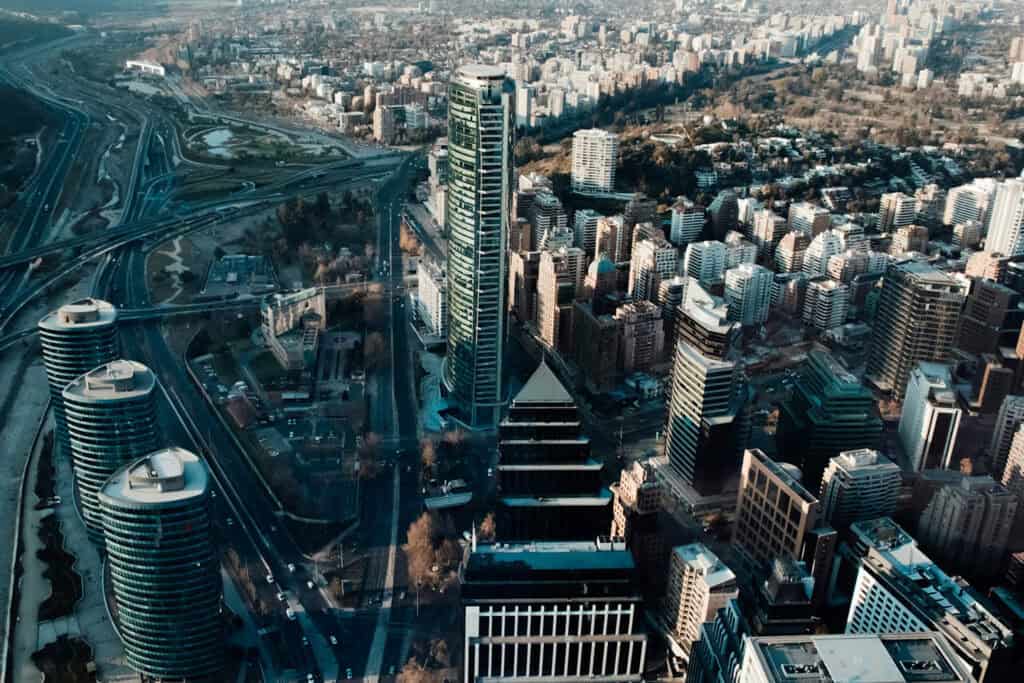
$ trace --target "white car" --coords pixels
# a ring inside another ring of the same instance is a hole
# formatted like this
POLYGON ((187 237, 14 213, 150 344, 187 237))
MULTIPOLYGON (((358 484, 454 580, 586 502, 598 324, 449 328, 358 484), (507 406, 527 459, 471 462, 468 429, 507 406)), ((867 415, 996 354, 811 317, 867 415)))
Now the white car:
POLYGON ((293 621, 297 618, 296 614, 291 608, 287 608, 285 613, 288 619, 293 621))
POLYGON ((289 573, 294 573, 296 570, 296 565, 290 562, 287 566, 289 573))
POLYGON ((266 576, 266 581, 269 585, 274 583, 274 577, 271 573, 266 576))
POLYGON ((334 636, 333 634, 329 636, 329 640, 331 644, 331 645, 336 646, 338 645, 338 641, 335 635, 334 636))
POLYGON ((282 592, 278 592, 276 596, 279 602, 285 602, 287 601, 287 597, 286 593, 282 592))

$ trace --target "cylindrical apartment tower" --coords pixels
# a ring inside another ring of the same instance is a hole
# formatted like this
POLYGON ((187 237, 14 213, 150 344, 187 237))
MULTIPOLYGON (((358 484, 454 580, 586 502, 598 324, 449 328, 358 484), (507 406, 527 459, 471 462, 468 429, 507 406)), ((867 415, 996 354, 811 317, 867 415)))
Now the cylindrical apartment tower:
POLYGON ((220 617, 221 581, 212 543, 208 505, 210 480, 206 464, 196 455, 181 448, 169 448, 149 454, 118 470, 104 485, 98 495, 119 626, 129 666, 145 677, 163 680, 218 680, 223 668, 224 644, 220 617))
POLYGON ((118 358, 117 327, 117 310, 109 303, 98 299, 86 298, 63 306, 41 319, 38 325, 44 363, 50 388, 56 424, 56 443, 66 452, 69 446, 63 408, 62 392, 71 381, 97 367, 118 358))
POLYGON ((117 360, 96 368, 70 382, 62 393, 63 404, 81 512, 91 539, 102 544, 103 530, 97 495, 101 487, 119 468, 157 449, 157 434, 154 391, 156 384, 154 373, 141 363, 125 360, 117 360))

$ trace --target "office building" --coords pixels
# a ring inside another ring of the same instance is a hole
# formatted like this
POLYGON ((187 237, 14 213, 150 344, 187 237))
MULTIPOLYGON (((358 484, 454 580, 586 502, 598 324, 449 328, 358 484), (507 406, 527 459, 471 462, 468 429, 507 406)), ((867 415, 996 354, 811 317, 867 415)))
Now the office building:
POLYGON ((724 608, 729 601, 738 597, 738 586, 736 576, 731 569, 703 544, 695 543, 676 547, 671 554, 666 591, 662 611, 668 639, 674 653, 688 657, 704 623, 714 620, 719 609, 724 608))
POLYGON ((708 211, 713 239, 718 240, 723 240, 726 234, 730 231, 738 229, 739 209, 738 198, 735 192, 731 190, 722 190, 715 198, 708 207, 708 211))
POLYGON ((205 464, 198 456, 177 447, 154 452, 119 469, 103 486, 98 494, 109 569, 109 585, 116 604, 116 617, 127 664, 143 677, 160 680, 217 680, 223 672, 225 638, 221 604, 221 579, 219 563, 212 542, 208 503, 211 481, 205 464))
POLYGON ((792 390, 780 407, 777 441, 786 459, 799 467, 808 485, 817 488, 824 470, 831 459, 846 451, 878 447, 883 427, 872 393, 853 374, 849 372, 828 352, 818 349, 812 349, 794 377, 792 390))
POLYGON ((419 319, 429 334, 443 338, 447 335, 448 318, 447 301, 447 278, 443 268, 429 259, 421 259, 417 271, 417 312, 419 319))
POLYGON ((117 321, 118 315, 116 308, 108 302, 97 299, 87 298, 63 306, 43 317, 38 324, 38 331, 56 425, 56 443, 64 453, 69 453, 69 444, 63 405, 63 391, 70 382, 92 369, 118 359, 117 321))
POLYGON ((830 460, 822 479, 820 496, 826 521, 836 529, 845 529, 855 522, 890 516, 896 511, 901 485, 901 470, 896 464, 875 450, 866 448, 842 452, 830 460))
POLYGON ((790 205, 788 214, 787 229, 791 231, 796 230, 808 235, 812 239, 831 227, 831 215, 828 209, 806 202, 795 202, 790 205))
POLYGON ((671 214, 670 241, 680 247, 700 239, 704 229, 706 214, 706 208, 686 198, 680 197, 672 207, 671 214))
POLYGON ((918 537, 922 546, 935 556, 944 567, 956 572, 978 577, 993 577, 1000 573, 1008 554, 1008 545, 1019 502, 1016 496, 990 476, 961 476, 959 482, 941 487, 932 497, 921 516, 918 526, 918 537))
POLYGON ((729 308, 729 318, 740 323, 744 327, 763 324, 767 320, 770 309, 771 297, 774 278, 772 271, 759 265, 744 263, 725 272, 725 299, 729 308))
POLYGON ((599 219, 597 230, 597 241, 593 255, 595 260, 605 254, 613 263, 628 263, 630 258, 631 240, 631 230, 627 230, 622 216, 610 216, 599 219))
POLYGON ((1008 282, 1009 268, 1011 262, 1010 258, 1003 255, 985 250, 973 253, 968 258, 963 272, 969 277, 985 279, 997 282, 1008 282))
POLYGON ((956 343, 956 347, 968 353, 979 354, 997 354, 1001 347, 1014 347, 1024 320, 1024 311, 1021 307, 1021 297, 1019 293, 999 283, 984 279, 975 279, 970 286, 970 293, 966 298, 965 305, 960 317, 956 343))
POLYGON ((663 360, 665 341, 663 321, 661 317, 661 308, 650 301, 640 301, 619 306, 614 313, 615 319, 619 321, 621 332, 619 347, 619 367, 623 374, 627 375, 637 371, 646 371, 663 360))
POLYGON ((717 360, 728 360, 737 347, 742 330, 741 324, 728 320, 728 307, 723 299, 711 295, 695 280, 687 278, 682 300, 677 311, 675 341, 686 342, 704 357, 717 360))
POLYGON ((740 376, 735 362, 706 357, 688 342, 680 341, 676 344, 673 365, 665 448, 669 463, 676 475, 703 495, 720 492, 728 480, 735 477, 739 461, 739 454, 745 446, 748 426, 745 421, 747 389, 740 376))
POLYGON ((948 469, 953 466, 952 456, 963 412, 958 404, 949 366, 935 363, 922 362, 911 372, 899 425, 899 435, 911 468, 916 471, 927 469, 948 469))
POLYGON ((615 265, 607 256, 603 254, 591 262, 587 270, 587 274, 584 279, 583 296, 594 301, 602 312, 605 299, 616 292, 618 277, 618 273, 615 265))
POLYGON ((573 136, 571 177, 571 184, 573 192, 590 193, 609 193, 614 191, 618 144, 618 137, 613 133, 599 129, 577 130, 573 136))
POLYGON ((655 301, 660 282, 671 279, 675 275, 678 256, 676 248, 666 240, 656 237, 638 242, 634 248, 630 265, 628 287, 628 294, 636 301, 642 300, 655 301))
POLYGON ((811 241, 803 257, 802 272, 811 277, 820 276, 827 274, 829 259, 841 253, 845 250, 845 243, 839 231, 828 229, 817 234, 811 241))
POLYGON ((916 219, 916 202, 914 198, 903 193, 902 192, 883 194, 880 201, 878 224, 878 229, 883 232, 894 231, 901 227, 913 224, 916 219))
POLYGON ((544 250, 541 254, 537 284, 537 325, 540 339, 550 348, 559 351, 566 351, 572 347, 572 309, 575 298, 576 286, 571 274, 564 254, 544 250))
POLYGON ((575 302, 574 307, 573 325, 574 331, 574 359, 583 376, 584 384, 588 391, 595 394, 600 394, 612 391, 618 383, 619 346, 621 335, 621 323, 613 315, 606 313, 597 313, 591 303, 575 302))
POLYGON ((682 274, 695 279, 705 287, 723 283, 726 262, 727 248, 723 241, 703 241, 701 242, 693 242, 687 245, 684 255, 682 274))
POLYGON ((981 683, 995 683, 1009 679, 1013 641, 1012 632, 970 592, 962 581, 951 578, 920 549, 914 539, 888 517, 852 524, 850 549, 855 558, 856 571, 846 628, 847 634, 874 634, 907 633, 936 630, 947 639, 959 659, 967 666, 973 679, 981 683))
POLYGON ((598 223, 603 216, 595 210, 589 209, 581 209, 574 212, 574 246, 581 248, 586 253, 588 258, 592 260, 596 258, 595 251, 597 240, 598 223))
POLYGON ((456 418, 471 427, 491 428, 497 423, 504 398, 503 384, 507 271, 507 242, 511 212, 513 108, 514 86, 500 67, 474 65, 461 67, 451 84, 449 95, 449 188, 447 225, 449 240, 447 272, 448 279, 449 329, 444 371, 445 386, 458 411, 456 418))
POLYGON ((973 683, 973 679, 960 662, 947 640, 937 633, 923 631, 914 633, 755 637, 746 642, 738 676, 738 683, 918 683, 973 683))
POLYGON ((513 680, 550 681, 601 680, 629 683, 644 681, 647 637, 640 628, 642 600, 636 585, 634 562, 623 544, 600 539, 596 542, 556 542, 508 543, 472 546, 461 571, 461 595, 464 623, 463 683, 513 680))
POLYGON ((1024 178, 1015 178, 1003 181, 998 184, 993 202, 987 237, 985 241, 986 251, 1010 257, 1024 254, 1024 178))
POLYGON ((551 242, 557 233, 563 239, 568 238, 570 247, 574 237, 568 230, 568 216, 561 202, 556 195, 546 190, 541 190, 536 193, 526 215, 532 228, 531 243, 533 249, 538 250, 555 247, 551 242))
POLYGON ((659 593, 664 584, 668 565, 668 548, 663 531, 659 526, 659 514, 662 509, 663 485, 656 476, 655 467, 648 461, 635 460, 621 471, 619 480, 610 486, 613 495, 611 537, 622 539, 632 554, 642 582, 655 593, 659 593))
POLYGON ((537 317, 536 306, 537 288, 541 255, 541 251, 512 251, 509 256, 508 312, 522 322, 536 322, 537 317))
POLYGON ((776 247, 788 231, 786 219, 769 209, 755 211, 751 233, 752 240, 759 249, 759 253, 770 258, 774 256, 776 247))
POLYGON ((774 259, 776 271, 782 273, 802 271, 805 255, 812 239, 806 234, 798 231, 791 231, 782 237, 775 250, 774 259))
POLYGON ((100 489, 115 471, 157 448, 157 429, 155 409, 156 376, 145 366, 133 361, 117 360, 98 367, 71 381, 62 393, 79 507, 91 540, 101 543, 103 526, 97 496, 100 489))
POLYGON ((846 285, 826 277, 818 277, 808 280, 804 294, 804 304, 802 314, 803 323, 820 331, 825 331, 839 326, 845 323, 849 306, 849 289, 846 285))
POLYGON ((582 431, 582 423, 573 399, 547 364, 542 363, 512 401, 507 415, 499 425, 497 480, 499 507, 497 529, 501 540, 574 540, 592 538, 607 533, 611 523, 611 493, 601 482, 602 463, 590 456, 590 440, 582 431))
POLYGON ((876 314, 872 338, 868 354, 866 376, 882 391, 891 395, 894 400, 902 401, 912 369, 921 361, 943 362, 948 359, 955 337, 959 316, 966 294, 966 283, 925 263, 910 261, 891 265, 886 271, 876 314))
POLYGON ((262 338, 283 369, 298 372, 308 372, 315 364, 321 331, 326 327, 326 297, 323 288, 312 287, 292 292, 268 294, 260 304, 262 338))
POLYGON ((1024 431, 1018 425, 1018 429, 1014 432, 1006 462, 1001 473, 996 471, 996 475, 1006 489, 1016 496, 1019 505, 1024 504, 1024 431))
POLYGON ((676 338, 677 323, 680 315, 679 306, 683 301, 688 283, 694 282, 689 278, 676 275, 660 282, 656 294, 655 301, 662 309, 662 316, 664 323, 665 338, 670 346, 676 338))

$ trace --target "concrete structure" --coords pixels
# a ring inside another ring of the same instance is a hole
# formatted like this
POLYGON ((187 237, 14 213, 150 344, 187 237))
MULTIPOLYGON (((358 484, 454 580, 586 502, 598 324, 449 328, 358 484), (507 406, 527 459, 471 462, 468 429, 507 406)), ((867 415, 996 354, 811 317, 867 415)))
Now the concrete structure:
POLYGON ((102 543, 103 526, 97 495, 103 485, 119 468, 158 448, 155 396, 156 377, 145 365, 133 361, 119 360, 98 367, 69 383, 62 395, 64 403, 76 486, 80 510, 90 537, 94 542, 102 543))
POLYGON ((952 226, 972 222, 978 223, 983 229, 987 229, 993 201, 996 190, 996 181, 991 178, 974 179, 970 184, 953 188, 948 191, 943 216, 943 223, 948 226, 952 226))
POLYGON ((770 209, 763 209, 755 212, 751 232, 751 238, 758 247, 760 253, 768 257, 774 257, 776 247, 788 231, 787 220, 770 209))
POLYGON ((725 299, 729 308, 729 319, 739 322, 743 327, 763 324, 767 319, 769 314, 774 277, 771 271, 759 265, 744 263, 725 272, 725 299))
POLYGON ((117 322, 118 316, 116 308, 108 302, 96 299, 86 298, 65 305, 43 317, 38 324, 39 338, 41 343, 43 362, 46 369, 56 426, 55 443, 67 454, 70 448, 63 407, 63 391, 69 383, 85 373, 118 358, 117 322))
POLYGON ((703 544, 695 543, 677 547, 672 552, 668 575, 668 584, 662 611, 672 649, 685 656, 689 655, 695 642, 699 639, 701 626, 714 619, 719 609, 738 596, 738 587, 736 577, 732 570, 703 544))
POLYGON ((708 211, 713 239, 722 240, 728 232, 738 228, 739 212, 738 196, 731 190, 722 190, 715 198, 708 207, 708 211))
POLYGON ((956 343, 956 347, 968 353, 981 354, 997 354, 1002 347, 1012 347, 1016 345, 1024 318, 1024 311, 1021 307, 1021 294, 1006 286, 986 279, 978 279, 972 280, 970 293, 967 297, 960 317, 956 343))
POLYGON ((671 213, 671 222, 669 238, 672 243, 680 247, 695 241, 699 239, 703 231, 706 217, 706 208, 686 198, 679 198, 672 208, 671 213))
POLYGON ((806 234, 799 231, 791 231, 781 238, 774 252, 775 270, 782 273, 802 271, 803 263, 806 251, 810 244, 811 238, 806 234))
POLYGON ((986 476, 963 476, 958 484, 944 486, 936 492, 922 514, 918 527, 918 536, 922 545, 937 557, 944 567, 973 576, 994 577, 1000 573, 1008 554, 1008 545, 1019 503, 1018 499, 1005 486, 986 476))
POLYGON ((513 680, 550 681, 603 680, 630 683, 643 681, 648 637, 639 630, 641 598, 636 586, 633 559, 621 543, 600 539, 596 542, 504 543, 471 547, 461 573, 461 594, 464 620, 463 683, 513 680))
POLYGON ((509 257, 508 312, 524 322, 536 322, 536 297, 541 251, 512 251, 509 257))
POLYGON ((573 332, 573 305, 577 288, 564 254, 560 252, 542 251, 540 259, 537 283, 537 324, 540 339, 550 348, 564 353, 572 348, 573 332))
POLYGON ((727 248, 724 242, 714 241, 704 241, 688 243, 684 256, 682 274, 695 279, 700 282, 702 286, 710 286, 723 282, 725 269, 727 248))
POLYGON ((874 449, 859 449, 844 452, 831 459, 822 479, 820 496, 826 521, 834 528, 844 529, 855 522, 890 516, 896 511, 901 487, 901 471, 897 465, 874 449))
POLYGON ((845 251, 845 243, 840 233, 835 230, 828 229, 819 233, 813 238, 804 255, 802 267, 802 272, 811 277, 819 276, 827 274, 829 259, 845 251))
POLYGON ((901 192, 882 194, 880 202, 878 226, 879 230, 884 232, 893 231, 901 227, 913 224, 916 220, 916 199, 901 192))
POLYGON ((574 245, 584 250, 587 255, 588 259, 595 259, 594 252, 597 242, 597 234, 599 221, 603 216, 595 210, 589 209, 581 209, 576 211, 574 218, 574 245))
POLYGON ((936 632, 924 631, 904 634, 878 634, 754 637, 746 643, 738 677, 739 683, 851 683, 974 683, 971 675, 962 665, 946 639, 936 632))
POLYGON ((417 293, 418 315, 430 334, 443 338, 447 335, 448 320, 447 299, 447 279, 443 268, 431 261, 424 259, 419 262, 417 273, 417 293))
POLYGON ((963 412, 958 405, 949 365, 921 362, 911 373, 899 425, 899 435, 911 468, 915 471, 938 468, 948 469, 957 465, 951 460, 963 412))
POLYGON ((166 76, 166 69, 161 65, 153 62, 134 60, 128 60, 125 64, 125 70, 138 72, 147 75, 157 76, 162 78, 166 76))
POLYGON ((831 213, 826 208, 805 202, 794 202, 789 208, 787 228, 790 232, 794 230, 804 233, 812 239, 831 227, 831 213))
POLYGON ((985 243, 985 250, 1007 256, 1016 256, 1024 253, 1024 178, 1016 178, 1003 181, 997 185, 990 218, 988 233, 985 243))
POLYGON ((590 456, 590 440, 582 431, 582 423, 573 399, 547 364, 542 363, 512 401, 508 414, 499 425, 497 480, 499 492, 498 533, 501 540, 581 540, 607 533, 611 522, 611 493, 601 482, 602 463, 590 456))
POLYGON ((218 562, 212 544, 209 512, 210 478, 204 462, 195 455, 182 449, 174 448, 154 452, 118 470, 99 492, 112 591, 117 605, 117 618, 128 664, 142 676, 165 680, 213 680, 222 673, 225 643, 221 613, 221 581, 218 562))
POLYGON ((846 285, 826 277, 820 277, 809 280, 805 289, 802 316, 803 323, 822 331, 837 327, 845 323, 849 305, 849 289, 846 285))
POLYGON ((1013 678, 1009 668, 1012 664, 1012 632, 959 582, 946 574, 918 547, 916 541, 888 517, 852 524, 850 549, 855 561, 856 577, 847 619, 846 634, 910 633, 935 629, 947 638, 957 657, 966 664, 973 679, 981 683, 995 683, 1013 678))
MULTIPOLYGON (((568 230, 568 217, 565 209, 558 197, 549 191, 545 189, 537 192, 526 214, 532 228, 531 243, 533 249, 538 250, 555 247, 552 241, 556 233, 565 234, 568 230)), ((564 246, 570 246, 573 238, 572 233, 568 232, 570 244, 564 246)))
POLYGON ((610 216, 599 219, 597 233, 597 241, 593 257, 596 261, 603 253, 615 264, 628 263, 630 256, 631 245, 630 238, 630 230, 627 230, 622 216, 610 216))
POLYGON ((264 341, 283 368, 290 371, 307 371, 315 362, 319 341, 319 334, 326 326, 326 298, 324 289, 314 287, 287 293, 277 293, 266 296, 260 306, 262 332, 264 341))
POLYGON ((629 271, 628 294, 633 297, 634 301, 641 300, 653 301, 656 297, 660 283, 675 276, 678 254, 676 248, 664 239, 654 238, 640 241, 634 247, 629 271))
POLYGON ((577 130, 573 135, 571 185, 574 192, 593 193, 609 193, 614 191, 618 144, 618 137, 613 133, 599 129, 577 130))
POLYGON ((512 154, 514 86, 499 67, 472 65, 459 69, 449 88, 449 189, 446 226, 449 233, 448 264, 449 331, 444 371, 445 386, 458 411, 455 418, 476 429, 496 426, 504 400, 503 379, 504 348, 506 335, 507 242, 512 196, 512 154))
POLYGON ((921 361, 943 362, 948 358, 955 336, 960 312, 967 290, 965 282, 921 262, 911 261, 894 264, 887 269, 878 306, 867 362, 866 376, 882 391, 891 394, 894 400, 902 400, 912 369, 921 361))
POLYGON ((642 301, 619 306, 616 310, 614 316, 621 326, 621 335, 619 349, 619 366, 622 372, 627 375, 633 372, 647 370, 662 360, 665 342, 663 324, 660 307, 649 301, 642 301))
POLYGON ((613 495, 611 537, 622 539, 632 554, 640 576, 646 584, 654 589, 664 583, 667 569, 667 554, 668 548, 663 532, 659 527, 658 521, 662 506, 663 486, 656 476, 655 467, 648 461, 636 460, 621 471, 619 480, 610 487, 613 495))
POLYGON ((1000 480, 1004 487, 1017 497, 1019 504, 1024 504, 1024 431, 1019 426, 1013 436, 1006 463, 1001 472, 1000 480))
POLYGON ((574 331, 574 359, 583 374, 584 383, 588 391, 597 394, 611 392, 618 383, 619 346, 621 338, 621 322, 609 313, 596 313, 592 304, 577 301, 574 305, 573 325, 574 331))

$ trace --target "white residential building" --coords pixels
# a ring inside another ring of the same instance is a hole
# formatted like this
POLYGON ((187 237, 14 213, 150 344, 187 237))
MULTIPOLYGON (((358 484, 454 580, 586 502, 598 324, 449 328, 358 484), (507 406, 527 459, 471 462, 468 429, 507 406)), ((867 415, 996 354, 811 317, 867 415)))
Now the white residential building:
POLYGON ((618 146, 618 137, 613 133, 599 129, 577 130, 573 137, 573 146, 571 180, 572 190, 578 192, 612 192, 614 188, 618 146))
POLYGON ((574 217, 574 245, 584 250, 586 254, 590 255, 594 254, 595 246, 597 242, 597 235, 598 223, 602 216, 599 212, 591 209, 583 209, 576 211, 574 217))
POLYGON ((885 232, 891 231, 904 226, 913 224, 916 220, 917 212, 915 198, 899 192, 883 194, 880 201, 879 218, 879 230, 885 232))
POLYGON ((827 274, 828 262, 831 257, 842 253, 845 247, 844 240, 841 234, 837 230, 826 229, 818 234, 813 238, 804 255, 802 267, 802 271, 810 277, 814 277, 827 274))
POLYGON ((661 280, 671 279, 675 274, 678 258, 678 253, 674 246, 663 239, 653 238, 639 241, 634 248, 630 264, 628 287, 628 293, 635 300, 655 300, 661 280))
POLYGON ((725 272, 725 299, 729 307, 729 319, 739 322, 745 326, 762 324, 767 318, 770 310, 772 289, 774 278, 773 272, 759 265, 745 263, 725 272))
POLYGON ((987 227, 993 200, 996 192, 996 181, 992 178, 979 178, 968 184, 953 188, 948 191, 943 216, 943 223, 948 226, 975 221, 987 227))
POLYGON ((693 644, 699 637, 702 624, 714 620, 719 609, 738 596, 737 576, 713 552, 700 542, 674 548, 670 559, 666 593, 663 611, 670 641, 684 654, 689 654, 693 644))
POLYGON ((683 270, 684 275, 696 279, 704 286, 712 285, 723 281, 726 261, 727 247, 723 242, 707 240, 688 244, 684 255, 683 270))
POLYGON ((986 251, 1010 257, 1024 254, 1024 179, 1016 178, 1004 181, 998 185, 991 214, 987 239, 985 243, 986 251))
POLYGON ((443 268, 428 260, 421 260, 417 273, 417 310, 420 320, 430 334, 444 338, 447 334, 448 319, 447 302, 447 284, 446 275, 443 268))
POLYGON ((801 231, 812 238, 831 228, 831 215, 828 209, 808 202, 796 202, 790 205, 788 216, 788 229, 801 231))
POLYGON ((682 246, 693 242, 700 238, 705 222, 705 208, 685 198, 680 198, 672 208, 670 235, 670 241, 677 246, 682 246))
POLYGON ((932 362, 921 362, 910 372, 899 428, 899 435, 912 470, 919 472, 926 469, 949 468, 963 411, 958 406, 949 366, 932 362))
POLYGON ((848 286, 830 278, 820 277, 808 281, 804 296, 804 304, 802 312, 803 323, 823 331, 837 327, 845 323, 849 305, 849 290, 848 286))

